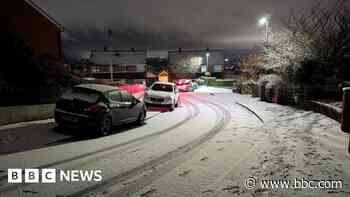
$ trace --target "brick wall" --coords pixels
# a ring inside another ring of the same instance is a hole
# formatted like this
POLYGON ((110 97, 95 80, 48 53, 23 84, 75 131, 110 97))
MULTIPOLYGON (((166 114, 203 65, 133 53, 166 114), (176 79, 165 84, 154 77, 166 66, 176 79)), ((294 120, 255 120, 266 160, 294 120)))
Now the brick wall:
POLYGON ((61 31, 58 27, 30 5, 23 0, 12 0, 10 1, 3 2, 0 11, 0 21, 2 25, 0 27, 0 31, 4 32, 8 32, 19 33, 28 45, 32 50, 35 56, 39 56, 48 54, 59 61, 63 61, 63 56, 61 46, 61 31))

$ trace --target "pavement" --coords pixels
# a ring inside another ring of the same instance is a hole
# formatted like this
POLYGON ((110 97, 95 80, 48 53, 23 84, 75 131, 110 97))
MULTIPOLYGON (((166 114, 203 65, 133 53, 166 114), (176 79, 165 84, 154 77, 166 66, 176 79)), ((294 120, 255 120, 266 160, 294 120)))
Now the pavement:
MULTIPOLYGON (((7 154, 0 156, 0 196, 100 196, 157 196, 161 197, 174 196, 224 196, 349 196, 350 192, 350 157, 347 152, 348 135, 341 132, 339 123, 320 114, 296 109, 286 106, 263 102, 245 95, 234 94, 228 89, 202 87, 194 92, 181 94, 181 106, 172 112, 156 113, 146 121, 145 125, 139 127, 127 126, 109 136, 100 138, 78 139, 30 150, 7 154), (6 169, 15 168, 52 168, 64 170, 81 169, 81 170, 96 169, 102 170, 103 182, 58 182, 54 184, 7 184, 6 169), (277 188, 275 182, 267 186, 262 184, 265 181, 288 181, 289 188, 277 188), (295 180, 314 181, 304 187, 295 187, 295 180), (331 181, 341 181, 342 186, 331 185, 331 181), (321 188, 320 181, 327 184, 327 188, 321 188)), ((38 126, 32 128, 29 124, 18 128, 30 140, 36 141, 34 133, 38 131, 38 136, 52 136, 45 133, 44 126, 41 132, 38 126)))
POLYGON ((232 89, 230 88, 225 88, 213 87, 203 86, 199 86, 199 88, 195 90, 195 92, 200 93, 232 93, 232 89))

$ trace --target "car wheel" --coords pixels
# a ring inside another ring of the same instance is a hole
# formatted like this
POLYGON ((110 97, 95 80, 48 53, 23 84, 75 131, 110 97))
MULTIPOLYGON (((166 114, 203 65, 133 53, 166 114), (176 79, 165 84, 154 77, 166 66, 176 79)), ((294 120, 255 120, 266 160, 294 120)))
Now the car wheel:
POLYGON ((146 111, 142 110, 142 111, 139 115, 137 120, 137 124, 140 125, 144 124, 144 123, 146 116, 146 111))
POLYGON ((105 136, 109 134, 110 134, 112 126, 112 123, 111 118, 107 117, 104 117, 101 121, 98 129, 99 133, 101 136, 105 136))
POLYGON ((175 103, 173 102, 170 107, 170 111, 173 111, 175 108, 175 103))

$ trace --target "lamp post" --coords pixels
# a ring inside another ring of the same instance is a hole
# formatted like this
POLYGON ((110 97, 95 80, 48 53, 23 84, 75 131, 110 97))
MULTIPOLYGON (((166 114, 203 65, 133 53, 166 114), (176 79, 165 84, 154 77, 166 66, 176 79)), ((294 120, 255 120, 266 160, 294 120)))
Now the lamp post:
MULTIPOLYGON (((110 80, 112 81, 114 80, 113 75, 113 71, 114 73, 113 68, 113 54, 111 50, 110 52, 109 66, 110 76, 110 80)), ((112 34, 113 34, 111 29, 108 29, 107 32, 108 39, 109 45, 110 48, 112 44, 112 34)))
POLYGON ((113 81, 114 81, 113 74, 114 70, 113 72, 113 64, 112 60, 113 62, 112 58, 112 54, 111 52, 110 59, 110 63, 109 61, 110 65, 109 67, 110 73, 110 80, 113 81))
POLYGON ((259 21, 259 25, 261 26, 265 25, 265 39, 266 45, 268 45, 269 39, 269 27, 270 23, 269 19, 270 21, 269 17, 265 16, 266 17, 262 17, 259 21))
POLYGON ((209 59, 210 53, 206 53, 206 65, 207 63, 206 68, 207 66, 206 71, 207 71, 209 67, 209 59))

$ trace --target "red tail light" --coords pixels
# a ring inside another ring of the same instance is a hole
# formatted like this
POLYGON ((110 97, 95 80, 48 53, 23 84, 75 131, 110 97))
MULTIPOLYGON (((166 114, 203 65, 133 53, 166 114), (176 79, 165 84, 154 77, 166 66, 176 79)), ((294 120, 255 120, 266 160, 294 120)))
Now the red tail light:
POLYGON ((85 109, 85 111, 93 113, 102 112, 106 110, 107 109, 103 106, 96 104, 94 105, 93 105, 85 109))

